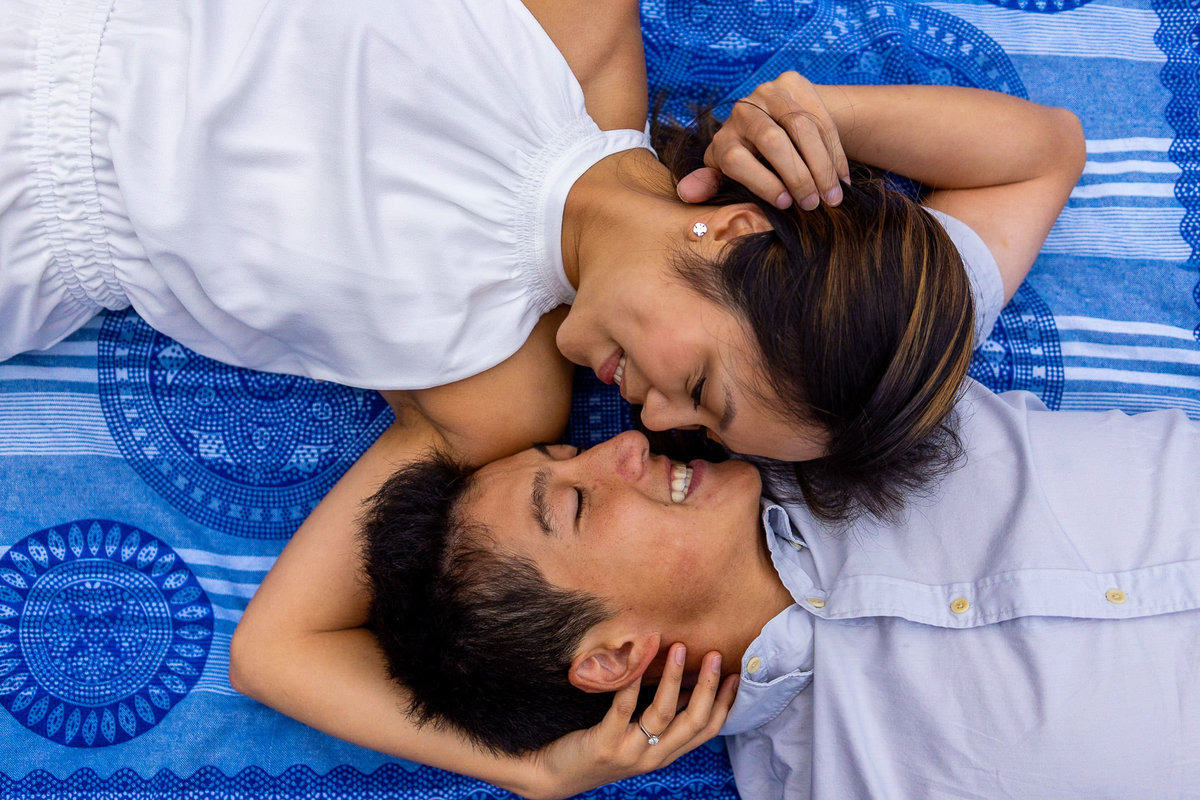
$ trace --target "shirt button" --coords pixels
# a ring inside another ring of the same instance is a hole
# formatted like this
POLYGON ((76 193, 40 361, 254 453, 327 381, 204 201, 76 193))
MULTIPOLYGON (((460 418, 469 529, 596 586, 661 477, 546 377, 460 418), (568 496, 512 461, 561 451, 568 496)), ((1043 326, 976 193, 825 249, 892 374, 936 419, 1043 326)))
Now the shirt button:
POLYGON ((746 669, 749 674, 755 674, 762 668, 762 659, 757 656, 752 656, 747 663, 746 669))
POLYGON ((815 608, 820 609, 825 607, 826 602, 820 598, 814 597, 809 597, 811 598, 806 598, 806 602, 815 608))
POLYGON ((1121 604, 1125 602, 1127 598, 1127 595, 1119 589, 1115 588, 1111 588, 1105 593, 1106 598, 1110 603, 1117 604, 1121 604))
POLYGON ((965 598, 960 598, 953 600, 950 604, 950 609, 956 614, 963 614, 969 609, 970 605, 969 601, 965 598))

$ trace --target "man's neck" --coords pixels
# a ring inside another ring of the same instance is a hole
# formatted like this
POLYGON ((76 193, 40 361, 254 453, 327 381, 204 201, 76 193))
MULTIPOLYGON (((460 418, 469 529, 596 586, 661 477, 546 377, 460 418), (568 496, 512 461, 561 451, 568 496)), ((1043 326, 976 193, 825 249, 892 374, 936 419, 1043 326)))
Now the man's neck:
POLYGON ((723 615, 726 621, 727 641, 720 648, 723 659, 723 671, 727 673, 737 672, 744 654, 770 621, 796 602, 780 578, 768 556, 767 568, 750 580, 739 581, 738 585, 743 595, 739 602, 731 604, 723 615))
MULTIPOLYGON (((794 604, 795 600, 782 581, 772 562, 764 533, 759 529, 756 534, 761 542, 761 549, 754 563, 730 576, 725 585, 728 590, 714 599, 705 618, 675 632, 664 632, 664 648, 672 642, 682 640, 688 647, 686 669, 691 672, 700 668, 702 660, 707 653, 716 650, 722 654, 722 673, 738 673, 743 655, 772 619, 794 604)), ((647 675, 653 678, 662 674, 657 663, 647 675)))

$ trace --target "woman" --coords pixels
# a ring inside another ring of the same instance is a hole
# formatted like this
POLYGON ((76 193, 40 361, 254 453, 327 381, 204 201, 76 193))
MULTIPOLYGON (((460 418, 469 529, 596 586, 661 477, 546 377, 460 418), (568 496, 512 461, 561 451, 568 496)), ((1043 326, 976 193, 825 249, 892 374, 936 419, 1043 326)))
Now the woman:
MULTIPOLYGON (((934 314, 930 280, 906 281, 911 299, 889 339, 859 334, 880 356, 841 409, 819 407, 797 391, 801 421, 776 411, 780 393, 759 375, 761 360, 739 317, 688 288, 675 276, 678 262, 713 262, 745 234, 769 235, 786 221, 768 208, 841 202, 848 155, 941 186, 925 202, 966 220, 990 247, 1012 293, 1075 178, 1053 161, 1070 119, 1014 100, 957 93, 952 114, 944 91, 815 88, 793 76, 756 93, 705 158, 774 200, 769 204, 687 206, 674 197, 664 169, 644 146, 644 74, 635 6, 489 0, 462 4, 172 3, 72 0, 47 4, 6 0, 1 43, 0 130, 0 305, 5 353, 49 345, 100 308, 131 304, 154 326, 205 354, 235 363, 387 390, 399 421, 346 477, 295 537, 247 614, 244 626, 236 661, 239 684, 293 715, 363 744, 520 787, 566 789, 652 766, 703 737, 729 696, 713 704, 714 684, 701 684, 695 718, 672 731, 655 757, 597 761, 596 731, 536 757, 533 784, 526 764, 485 759, 451 735, 415 731, 399 712, 362 619, 351 525, 359 501, 396 462, 435 443, 477 463, 558 435, 565 420, 570 372, 558 351, 615 379, 654 425, 702 425, 716 430, 733 449, 794 460, 858 448, 879 450, 862 475, 888 475, 889 457, 937 431, 971 348, 967 293, 957 260, 939 259, 938 276, 952 286, 947 314, 934 314), (886 414, 863 404, 888 373, 915 376, 886 414), (1022 156, 960 148, 1004 121, 1022 156), (930 335, 909 336, 908 320, 944 328, 944 349, 919 347, 930 335), (776 167, 790 196, 755 173, 759 153, 776 167), (325 676, 339 687, 314 703, 302 690, 325 676), (873 434, 880 421, 896 431, 880 449, 873 434), (574 323, 559 329, 571 299, 574 323), (682 321, 700 320, 685 339, 682 321)), ((924 222, 911 227, 932 250, 948 251, 944 234, 924 222)), ((623 738, 629 726, 618 710, 609 732, 623 738)), ((835 491, 831 512, 852 510, 835 491)))
MULTIPOLYGON (((679 200, 644 136, 645 80, 635 3, 613 3, 582 26, 570 4, 506 0, 453 4, 212 3, 7 0, 0 177, 7 188, 0 227, 0 357, 54 343, 102 308, 134 307, 152 326, 205 355, 234 364, 384 390, 401 417, 420 420, 469 460, 483 461, 555 435, 565 417, 567 372, 555 349, 610 381, 619 372, 649 427, 704 426, 734 451, 798 462, 821 457, 806 488, 812 502, 832 516, 889 510, 939 447, 919 456, 947 413, 971 344, 961 277, 944 236, 920 213, 880 227, 900 235, 881 249, 940 254, 928 262, 877 255, 900 272, 863 271, 849 286, 812 284, 814 296, 857 292, 856 310, 887 294, 901 314, 864 329, 858 312, 816 316, 813 305, 781 308, 806 352, 789 370, 743 334, 753 310, 707 300, 674 277, 679 260, 720 275, 732 242, 751 232, 778 239, 746 262, 806 263, 812 233, 784 186, 804 209, 841 203, 850 155, 941 187, 926 204, 966 220, 993 248, 1010 292, 1020 280, 1072 181, 1047 168, 1044 142, 1056 143, 1072 121, 1047 109, 967 95, 955 102, 981 132, 1003 118, 1021 147, 1021 161, 959 150, 963 132, 943 133, 945 92, 881 93, 866 87, 815 88, 795 75, 773 83, 742 103, 710 158, 773 202, 689 206, 679 200), (685 321, 704 318, 737 334, 723 341, 685 321), (784 182, 754 175, 760 153, 775 165, 784 182), (479 414, 467 395, 488 400, 479 414)), ((878 215, 860 210, 835 219, 858 244, 871 243, 878 215)), ((877 257, 852 247, 828 257, 848 264, 877 257)), ((791 300, 792 288, 770 287, 767 294, 791 300)), ((955 239, 984 249, 965 228, 955 239)))

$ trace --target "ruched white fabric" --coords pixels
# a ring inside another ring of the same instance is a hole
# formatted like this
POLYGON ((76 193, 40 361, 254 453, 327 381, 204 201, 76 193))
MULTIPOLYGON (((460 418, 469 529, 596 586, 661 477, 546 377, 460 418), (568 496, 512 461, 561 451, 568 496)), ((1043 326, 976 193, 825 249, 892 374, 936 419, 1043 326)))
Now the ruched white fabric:
POLYGON ((384 389, 424 388, 468 377, 497 364, 519 348, 540 316, 575 297, 560 262, 562 209, 569 189, 583 172, 608 154, 649 145, 644 131, 601 131, 586 113, 581 88, 550 39, 519 0, 342 0, 58 0, 0 0, 0 226, 0 359, 55 343, 100 309, 133 306, 152 326, 202 354, 236 365, 384 389))

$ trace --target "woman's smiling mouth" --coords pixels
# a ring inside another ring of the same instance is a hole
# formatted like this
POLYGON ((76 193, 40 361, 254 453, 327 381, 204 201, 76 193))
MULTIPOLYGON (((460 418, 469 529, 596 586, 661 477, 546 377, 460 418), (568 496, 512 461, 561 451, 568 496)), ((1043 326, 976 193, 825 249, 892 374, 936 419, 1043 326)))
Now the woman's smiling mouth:
POLYGON ((625 360, 625 355, 623 350, 619 349, 594 370, 598 379, 603 383, 607 385, 619 384, 623 375, 625 360), (621 374, 618 378, 618 370, 621 374))

